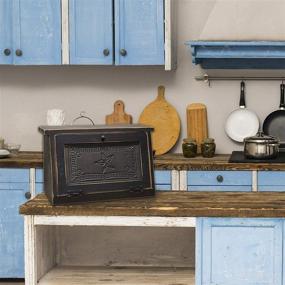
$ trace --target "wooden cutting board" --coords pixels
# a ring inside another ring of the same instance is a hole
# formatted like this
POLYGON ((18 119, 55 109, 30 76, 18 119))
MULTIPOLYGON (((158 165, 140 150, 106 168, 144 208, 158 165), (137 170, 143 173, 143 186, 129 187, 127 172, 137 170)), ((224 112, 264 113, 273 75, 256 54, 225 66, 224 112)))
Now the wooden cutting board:
POLYGON ((125 113, 125 105, 123 101, 121 100, 119 100, 114 103, 114 112, 111 114, 106 116, 105 121, 107 125, 116 124, 132 124, 132 116, 125 113))
POLYGON ((179 115, 175 109, 170 103, 166 101, 165 96, 165 87, 161 85, 158 89, 158 95, 156 99, 147 106, 145 108, 139 118, 139 123, 147 125, 154 127, 154 130, 152 134, 152 145, 156 155, 160 155, 168 152, 176 143, 179 137, 181 128, 179 115))
POLYGON ((190 104, 187 108, 187 132, 188 138, 196 139, 198 147, 198 152, 200 152, 200 146, 204 139, 208 137, 208 131, 207 114, 207 110, 205 105, 200 103, 192 103, 194 104, 190 104))

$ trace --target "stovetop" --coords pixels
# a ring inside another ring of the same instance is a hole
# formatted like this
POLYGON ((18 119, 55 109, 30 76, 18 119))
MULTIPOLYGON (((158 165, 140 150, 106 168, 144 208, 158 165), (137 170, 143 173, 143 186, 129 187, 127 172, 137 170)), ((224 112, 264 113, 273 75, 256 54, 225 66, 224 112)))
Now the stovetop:
POLYGON ((273 159, 252 159, 246 158, 243 151, 233 151, 230 157, 229 162, 230 163, 285 163, 285 152, 283 151, 279 152, 278 157, 273 159))

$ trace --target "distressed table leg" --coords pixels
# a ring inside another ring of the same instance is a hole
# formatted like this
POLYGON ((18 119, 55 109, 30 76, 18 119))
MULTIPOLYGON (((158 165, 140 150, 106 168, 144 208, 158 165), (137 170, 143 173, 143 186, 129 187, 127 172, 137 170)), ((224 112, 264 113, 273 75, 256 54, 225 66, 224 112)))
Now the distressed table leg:
POLYGON ((25 285, 37 285, 37 261, 36 252, 37 254, 36 245, 36 228, 34 224, 34 216, 25 216, 24 219, 24 227, 25 253, 25 285))

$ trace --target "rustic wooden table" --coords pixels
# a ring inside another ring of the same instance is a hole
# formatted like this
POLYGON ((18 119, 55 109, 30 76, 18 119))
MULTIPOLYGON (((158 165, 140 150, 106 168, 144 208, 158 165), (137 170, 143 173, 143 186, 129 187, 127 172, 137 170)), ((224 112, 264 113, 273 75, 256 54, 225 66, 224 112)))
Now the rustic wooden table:
POLYGON ((25 276, 27 285, 62 285, 73 284, 80 285, 94 284, 101 285, 107 284, 116 285, 120 279, 121 284, 152 285, 164 284, 162 285, 179 284, 184 285, 195 284, 194 270, 187 268, 176 269, 172 268, 163 269, 153 268, 107 268, 85 267, 67 267, 56 263, 57 244, 56 227, 61 226, 111 226, 164 227, 195 227, 196 217, 285 217, 285 193, 255 193, 205 192, 201 193, 181 192, 161 192, 154 197, 139 199, 130 199, 100 202, 80 205, 51 206, 43 193, 21 206, 20 213, 25 216, 25 259, 26 267, 25 276))

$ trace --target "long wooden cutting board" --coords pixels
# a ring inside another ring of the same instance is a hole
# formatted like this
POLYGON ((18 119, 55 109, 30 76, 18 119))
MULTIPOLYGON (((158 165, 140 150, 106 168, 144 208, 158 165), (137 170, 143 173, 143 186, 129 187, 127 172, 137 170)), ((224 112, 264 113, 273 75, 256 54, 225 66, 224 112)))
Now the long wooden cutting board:
POLYGON ((139 118, 139 123, 147 125, 154 127, 154 131, 152 134, 152 145, 156 155, 160 155, 168 152, 176 143, 179 137, 180 133, 181 125, 179 116, 177 112, 173 106, 165 99, 165 87, 161 85, 158 89, 158 95, 156 99, 147 106, 145 108, 139 118))
POLYGON ((188 138, 196 139, 198 147, 198 152, 200 152, 200 146, 204 139, 208 137, 208 133, 207 114, 207 110, 205 105, 200 103, 192 103, 194 104, 190 104, 187 108, 187 132, 188 138))

